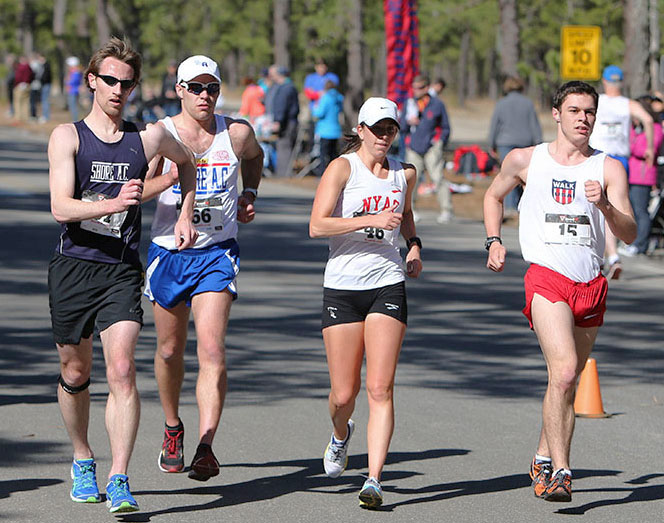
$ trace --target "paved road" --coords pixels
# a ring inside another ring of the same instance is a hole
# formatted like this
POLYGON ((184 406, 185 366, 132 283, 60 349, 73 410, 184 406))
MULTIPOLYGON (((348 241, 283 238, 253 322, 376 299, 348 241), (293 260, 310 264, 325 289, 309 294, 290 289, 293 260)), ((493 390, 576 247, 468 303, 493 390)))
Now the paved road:
MULTIPOLYGON (((353 521, 482 522, 565 521, 564 515, 584 515, 584 522, 661 520, 664 507, 663 420, 664 388, 663 313, 664 266, 661 260, 627 260, 624 279, 611 286, 606 325, 600 333, 596 350, 605 410, 615 415, 605 420, 578 420, 573 449, 574 501, 568 504, 549 504, 533 498, 526 472, 537 439, 546 373, 534 338, 521 315, 523 263, 518 253, 515 230, 505 231, 510 260, 504 274, 495 275, 484 269, 483 230, 479 223, 464 220, 445 226, 435 225, 434 214, 425 215, 419 230, 425 244, 425 270, 420 281, 409 282, 410 321, 396 383, 397 427, 384 475, 386 506, 380 514, 359 510, 356 495, 367 469, 366 442, 367 403, 362 392, 354 417, 358 425, 347 472, 335 481, 322 475, 321 458, 330 430, 326 404, 328 381, 319 327, 322 273, 326 252, 326 242, 307 238, 307 222, 312 196, 308 191, 266 180, 261 189, 256 223, 241 228, 242 262, 239 300, 234 304, 228 337, 229 395, 215 449, 223 465, 219 478, 196 484, 184 475, 162 475, 156 466, 163 422, 152 372, 154 329, 150 308, 136 355, 143 412, 130 474, 132 487, 143 511, 117 518, 121 521, 152 522, 208 521, 247 522, 353 521)), ((0 344, 0 449, 0 519, 19 522, 38 521, 60 522, 113 520, 103 505, 74 505, 68 497, 71 450, 55 401, 56 354, 51 343, 45 270, 59 230, 49 213, 44 139, 0 128, 0 344)), ((92 385, 91 441, 96 451, 100 479, 109 471, 109 452, 102 420, 106 390, 100 351, 96 351, 92 385)), ((187 460, 196 444, 193 350, 189 350, 183 400, 187 460)))

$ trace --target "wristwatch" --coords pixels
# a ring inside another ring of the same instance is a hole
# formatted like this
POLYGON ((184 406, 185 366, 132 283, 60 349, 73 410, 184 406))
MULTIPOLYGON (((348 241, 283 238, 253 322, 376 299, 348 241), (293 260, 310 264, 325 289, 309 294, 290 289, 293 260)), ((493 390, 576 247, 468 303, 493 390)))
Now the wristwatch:
POLYGON ((245 192, 249 193, 253 195, 255 200, 257 197, 257 189, 249 187, 245 188, 244 188, 242 192, 245 193, 245 192))
POLYGON ((488 252, 489 251, 491 244, 495 242, 499 242, 502 246, 502 241, 500 237, 498 236, 491 236, 486 238, 485 243, 485 248, 488 252))
POLYGON ((412 245, 417 245, 421 250, 422 248, 422 243, 420 238, 416 236, 414 236, 409 239, 406 242, 407 249, 410 250, 410 249, 412 245))

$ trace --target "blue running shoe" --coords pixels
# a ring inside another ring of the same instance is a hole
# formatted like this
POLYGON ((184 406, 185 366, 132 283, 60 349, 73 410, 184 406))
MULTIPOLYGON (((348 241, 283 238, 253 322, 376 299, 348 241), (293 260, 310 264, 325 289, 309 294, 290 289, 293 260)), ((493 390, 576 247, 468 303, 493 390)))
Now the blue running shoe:
POLYGON ((129 487, 128 476, 121 474, 116 474, 110 477, 109 483, 106 486, 106 493, 107 499, 106 503, 111 513, 116 513, 133 512, 139 510, 138 504, 131 494, 129 487))
POLYGON ((97 503, 101 501, 101 498, 97 484, 96 475, 96 465, 94 459, 90 458, 91 459, 73 460, 71 471, 71 477, 73 481, 70 497, 73 501, 81 503, 97 503))
POLYGON ((382 505, 383 499, 382 489, 380 484, 376 478, 370 477, 365 482, 359 494, 360 507, 371 509, 380 507, 382 505))

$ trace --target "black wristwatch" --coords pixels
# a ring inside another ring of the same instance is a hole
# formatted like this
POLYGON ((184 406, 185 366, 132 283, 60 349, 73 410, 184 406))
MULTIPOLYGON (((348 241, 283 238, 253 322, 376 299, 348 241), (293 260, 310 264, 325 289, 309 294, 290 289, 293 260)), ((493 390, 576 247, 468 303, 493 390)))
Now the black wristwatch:
POLYGON ((500 242, 498 243, 502 244, 502 239, 498 236, 491 236, 486 238, 485 243, 485 248, 488 252, 489 251, 491 244, 495 242, 500 242))
POLYGON ((422 248, 422 243, 420 238, 416 236, 414 236, 409 239, 406 242, 407 249, 410 250, 410 249, 412 245, 417 245, 421 250, 422 248))

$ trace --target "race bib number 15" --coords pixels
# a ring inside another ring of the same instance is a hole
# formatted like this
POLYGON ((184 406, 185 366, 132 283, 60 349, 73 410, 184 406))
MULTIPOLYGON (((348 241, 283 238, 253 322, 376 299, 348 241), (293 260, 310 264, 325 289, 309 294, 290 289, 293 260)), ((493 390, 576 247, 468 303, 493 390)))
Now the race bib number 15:
POLYGON ((580 245, 589 246, 591 242, 591 227, 589 215, 570 215, 549 213, 545 215, 545 241, 549 244, 580 245))

